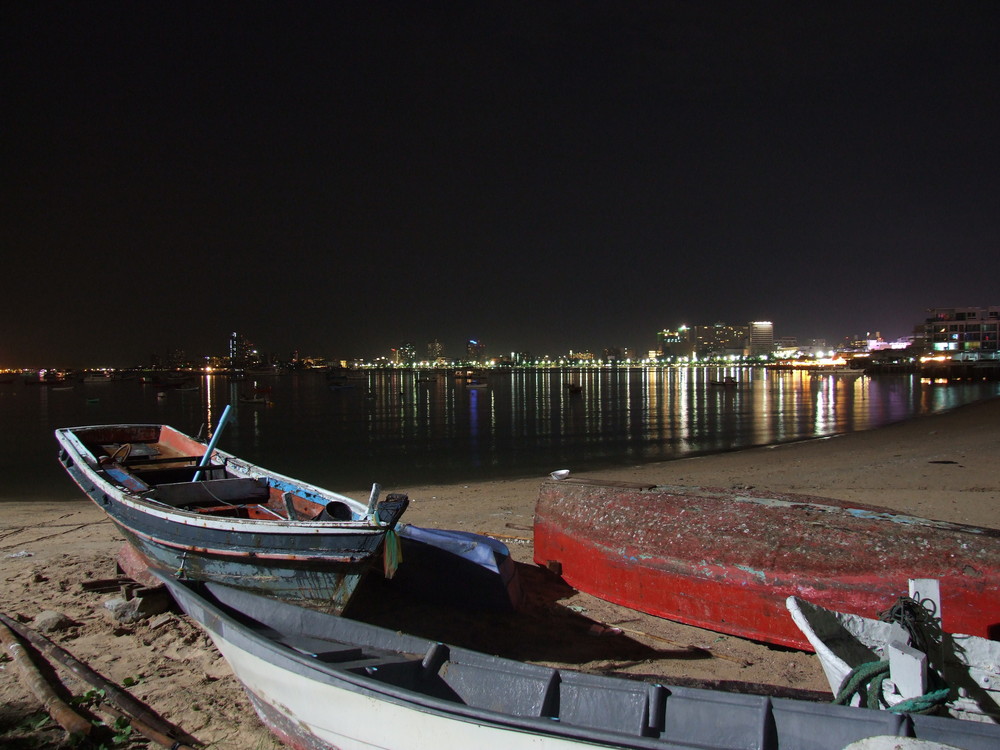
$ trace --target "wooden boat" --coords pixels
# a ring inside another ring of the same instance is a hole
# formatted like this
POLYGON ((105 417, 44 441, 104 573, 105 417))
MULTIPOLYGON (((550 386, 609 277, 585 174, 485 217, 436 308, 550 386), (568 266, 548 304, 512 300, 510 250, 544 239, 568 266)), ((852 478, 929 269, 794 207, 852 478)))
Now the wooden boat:
POLYGON ((789 699, 656 684, 535 665, 492 656, 341 617, 335 617, 218 584, 182 581, 163 575, 162 579, 182 609, 205 629, 242 684, 254 709, 272 732, 291 748, 314 750, 382 747, 403 750, 476 747, 543 750, 602 747, 675 750, 841 750, 851 743, 868 737, 914 737, 968 750, 997 747, 1000 727, 957 721, 949 718, 900 714, 789 699))
POLYGON ((943 632, 939 624, 941 611, 938 581, 910 581, 910 594, 885 611, 879 620, 830 610, 794 596, 789 597, 786 604, 793 620, 815 649, 833 693, 839 697, 846 679, 866 670, 857 680, 858 690, 849 685, 843 691, 843 699, 859 706, 862 692, 883 708, 897 706, 905 700, 940 704, 952 717, 1000 724, 1000 642, 973 636, 943 632), (879 690, 866 679, 867 673, 887 675, 879 690), (920 636, 917 640, 909 633, 912 628, 920 636))
MULTIPOLYGON (((168 570, 179 577, 221 582, 256 590, 333 613, 342 612, 408 504, 407 496, 393 493, 380 501, 378 485, 374 486, 367 506, 353 499, 256 466, 188 436, 165 424, 121 424, 57 429, 59 459, 71 477, 91 499, 109 515, 133 549, 132 567, 168 570)), ((397 542, 394 531, 389 540, 389 553, 397 542)))
POLYGON ((785 601, 791 594, 832 609, 873 617, 907 585, 908 578, 932 578, 942 581, 945 629, 987 638, 1000 630, 1000 531, 889 513, 884 509, 817 497, 733 489, 658 486, 570 479, 543 483, 536 506, 534 532, 534 561, 560 573, 570 585, 606 600, 677 621, 764 642, 808 650, 813 648, 787 615, 785 601))

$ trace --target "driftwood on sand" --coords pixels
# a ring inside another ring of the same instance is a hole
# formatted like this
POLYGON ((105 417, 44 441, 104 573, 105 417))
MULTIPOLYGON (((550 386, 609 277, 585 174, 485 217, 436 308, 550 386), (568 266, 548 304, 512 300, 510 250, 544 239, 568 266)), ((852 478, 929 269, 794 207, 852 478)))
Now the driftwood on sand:
POLYGON ((92 726, 88 720, 79 714, 60 698, 53 687, 45 678, 33 661, 25 647, 5 624, 0 623, 0 636, 4 649, 18 667, 23 682, 35 695, 52 718, 70 735, 85 736, 90 733, 92 726))
POLYGON ((164 719, 124 690, 76 658, 70 653, 41 634, 0 612, 0 622, 22 638, 28 641, 42 653, 56 660, 81 680, 95 689, 103 691, 105 697, 113 706, 112 713, 123 716, 128 719, 135 730, 161 745, 176 750, 194 750, 187 742, 195 742, 184 732, 164 719))

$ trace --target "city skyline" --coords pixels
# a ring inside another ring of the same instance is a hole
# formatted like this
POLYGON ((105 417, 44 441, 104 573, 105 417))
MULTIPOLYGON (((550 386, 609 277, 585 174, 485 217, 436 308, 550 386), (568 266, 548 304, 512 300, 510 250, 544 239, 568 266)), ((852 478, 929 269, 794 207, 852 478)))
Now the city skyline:
POLYGON ((647 347, 656 329, 686 322, 773 320, 781 335, 834 341, 876 330, 891 339, 907 335, 925 307, 991 304, 999 263, 1000 59, 994 51, 1000 4, 975 2, 803 6, 786 0, 749 4, 522 2, 455 4, 139 5, 110 0, 97 4, 5 4, 0 12, 5 104, 0 242, 5 250, 0 362, 128 363, 171 348, 212 353, 230 330, 247 331, 263 347, 351 357, 435 337, 452 350, 475 336, 496 352, 647 347))
MULTIPOLYGON (((168 347, 140 352, 130 359, 122 357, 115 361, 62 362, 51 359, 28 363, 10 363, 0 361, 0 369, 58 369, 73 370, 96 369, 140 369, 152 367, 203 366, 211 360, 220 366, 226 361, 261 358, 266 361, 287 363, 299 360, 313 360, 329 362, 373 362, 393 359, 402 348, 412 348, 412 355, 399 356, 400 360, 431 361, 437 358, 454 362, 525 357, 536 360, 558 360, 591 353, 597 359, 604 359, 610 351, 614 358, 646 359, 652 351, 662 350, 661 334, 680 329, 710 328, 721 325, 727 328, 745 328, 745 347, 750 347, 749 330, 752 322, 732 323, 718 320, 712 323, 704 322, 683 323, 672 327, 652 331, 640 345, 619 344, 585 347, 566 346, 542 352, 528 350, 524 347, 498 349, 486 341, 472 338, 445 344, 433 336, 414 341, 401 340, 382 351, 370 351, 348 354, 326 351, 306 350, 295 346, 294 340, 264 344, 256 340, 252 331, 230 331, 220 338, 213 347, 204 351, 194 351, 179 341, 168 347), (478 356, 469 351, 472 344, 478 345, 478 356)), ((889 339, 876 330, 856 335, 844 335, 834 342, 820 337, 800 340, 796 337, 782 336, 780 325, 773 324, 770 334, 777 350, 782 340, 796 339, 796 346, 803 350, 818 349, 843 349, 869 340, 899 341, 909 337, 905 336, 889 339)), ((921 321, 915 321, 910 331, 911 336, 921 321)))

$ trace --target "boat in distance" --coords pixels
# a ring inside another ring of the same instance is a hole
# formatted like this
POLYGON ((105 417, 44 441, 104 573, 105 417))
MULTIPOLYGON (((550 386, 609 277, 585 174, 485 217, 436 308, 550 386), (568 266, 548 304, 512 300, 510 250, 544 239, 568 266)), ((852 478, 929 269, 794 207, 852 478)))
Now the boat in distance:
POLYGON ((181 580, 158 574, 182 609, 207 632, 234 672, 261 720, 283 743, 298 750, 389 748, 393 750, 429 750, 477 747, 544 750, 592 747, 658 750, 838 750, 871 737, 916 738, 966 750, 987 750, 1000 744, 1000 727, 940 717, 903 714, 800 700, 674 686, 547 667, 493 656, 342 617, 336 617, 223 585, 181 580))
POLYGON ((938 579, 943 592, 944 627, 949 631, 989 638, 1000 632, 1000 534, 998 530, 935 521, 892 513, 885 509, 817 497, 739 489, 662 486, 571 478, 543 482, 536 505, 534 527, 534 562, 559 574, 570 586, 608 601, 672 620, 750 639, 810 651, 814 648, 788 616, 785 598, 793 595, 831 609, 874 617, 905 588, 910 578, 938 579))
POLYGON ((162 424, 116 424, 56 429, 60 462, 73 480, 111 518, 128 542, 125 571, 135 579, 147 569, 167 571, 178 577, 220 582, 261 592, 340 615, 374 561, 390 561, 399 541, 393 529, 409 503, 406 494, 390 494, 381 500, 379 485, 374 485, 367 505, 343 495, 278 474, 240 459, 205 443, 162 424))

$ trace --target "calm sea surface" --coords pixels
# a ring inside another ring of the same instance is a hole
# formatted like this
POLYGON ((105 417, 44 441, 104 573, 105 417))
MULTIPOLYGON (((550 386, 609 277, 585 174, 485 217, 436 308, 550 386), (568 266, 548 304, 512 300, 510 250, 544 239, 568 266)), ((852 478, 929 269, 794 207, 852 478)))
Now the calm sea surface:
POLYGON ((448 373, 436 377, 400 371, 372 372, 343 389, 331 390, 323 374, 271 375, 234 382, 218 376, 195 378, 186 389, 165 390, 136 380, 77 385, 63 389, 18 383, 0 385, 0 500, 83 497, 59 466, 53 431, 58 427, 126 422, 167 423, 193 436, 214 426, 227 402, 235 410, 220 439, 219 447, 251 462, 338 491, 361 490, 378 480, 389 491, 418 484, 463 482, 505 477, 543 475, 557 468, 582 469, 635 464, 869 429, 1000 395, 999 383, 927 384, 915 376, 867 376, 780 372, 761 369, 640 369, 589 371, 532 370, 490 374, 488 387, 474 390, 448 373), (255 387, 270 388, 268 404, 241 403, 239 398, 255 387), (712 385, 728 374, 741 382, 735 388, 712 385), (580 393, 571 393, 570 383, 583 387, 580 393))

